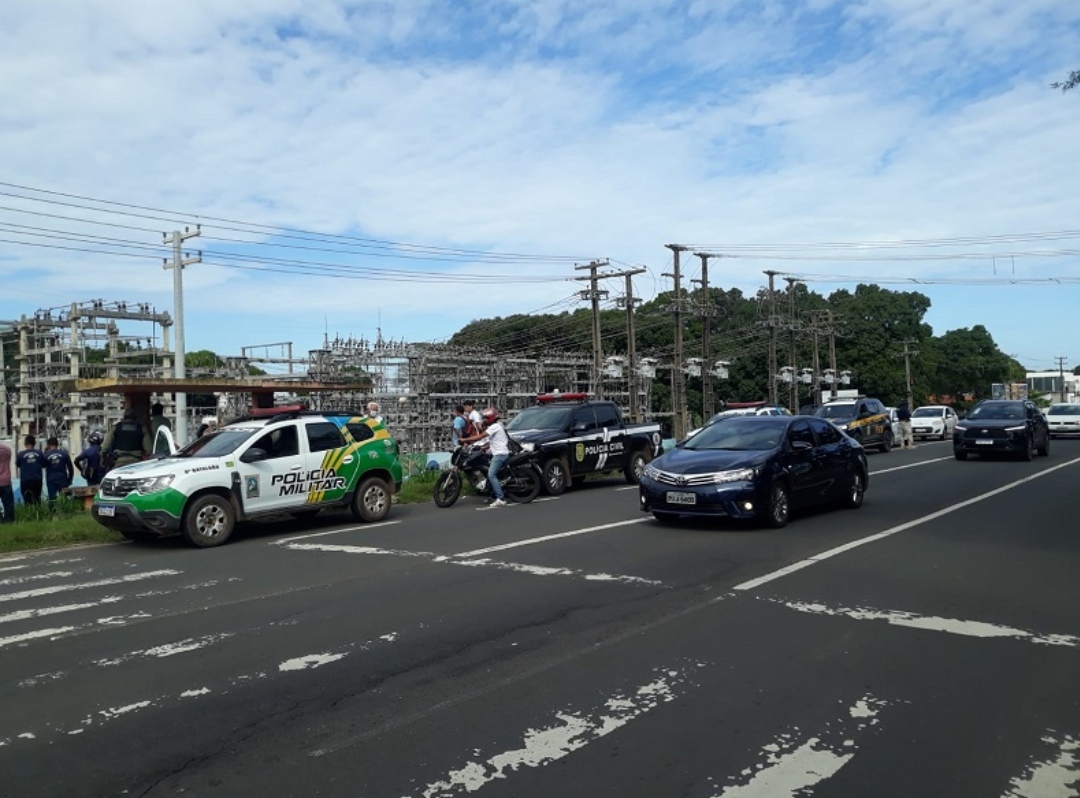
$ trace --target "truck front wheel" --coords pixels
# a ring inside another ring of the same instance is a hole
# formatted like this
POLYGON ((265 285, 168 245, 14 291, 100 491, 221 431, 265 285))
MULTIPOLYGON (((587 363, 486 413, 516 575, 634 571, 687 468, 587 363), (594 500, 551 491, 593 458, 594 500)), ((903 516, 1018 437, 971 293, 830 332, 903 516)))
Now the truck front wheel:
POLYGON ((558 458, 552 458, 543 465, 543 487, 546 493, 553 496, 561 495, 566 491, 570 481, 570 472, 565 460, 558 458))
POLYGON ((645 468, 649 460, 645 450, 638 449, 633 451, 624 469, 624 477, 629 484, 639 484, 645 468))

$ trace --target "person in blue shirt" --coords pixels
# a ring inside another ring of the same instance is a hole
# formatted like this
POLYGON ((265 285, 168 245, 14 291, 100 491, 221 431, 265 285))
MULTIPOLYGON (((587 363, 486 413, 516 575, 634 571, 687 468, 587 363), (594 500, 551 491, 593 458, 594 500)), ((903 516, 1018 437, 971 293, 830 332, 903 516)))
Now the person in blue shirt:
POLYGON ((20 490, 25 505, 36 505, 40 503, 43 477, 44 455, 36 446, 36 438, 32 435, 27 435, 24 440, 24 449, 17 454, 16 461, 16 467, 20 482, 20 490))
POLYGON ((72 483, 74 475, 74 467, 70 456, 66 449, 60 447, 58 439, 50 436, 47 440, 44 456, 45 481, 48 493, 48 499, 51 505, 63 489, 69 487, 72 483))
POLYGON ((465 416, 465 410, 464 406, 459 404, 454 407, 454 413, 451 432, 452 442, 452 447, 456 448, 460 443, 460 439, 466 435, 467 420, 465 416))
POLYGON ((89 435, 87 439, 88 444, 74 460, 75 465, 91 487, 99 485, 107 471, 102 460, 101 447, 105 436, 99 430, 94 430, 89 435))

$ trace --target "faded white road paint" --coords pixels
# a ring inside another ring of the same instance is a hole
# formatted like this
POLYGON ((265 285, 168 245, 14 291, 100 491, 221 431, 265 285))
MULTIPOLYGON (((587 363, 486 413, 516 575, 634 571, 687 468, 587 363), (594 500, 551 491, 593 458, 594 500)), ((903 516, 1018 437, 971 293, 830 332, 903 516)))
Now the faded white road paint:
POLYGON ((279 664, 278 670, 283 672, 318 668, 323 665, 338 661, 344 658, 348 654, 344 653, 339 653, 333 654, 326 652, 327 653, 313 654, 287 660, 279 664))
POLYGON ((6 594, 0 594, 0 602, 26 599, 68 591, 92 588, 134 582, 161 577, 179 575, 181 571, 168 569, 132 574, 121 577, 110 578, 80 583, 63 584, 6 594))
POLYGON ((291 536, 285 539, 275 541, 270 545, 287 545, 293 542, 312 538, 358 531, 364 531, 397 524, 402 523, 398 520, 392 520, 357 526, 355 526, 297 536, 291 536))
POLYGON ((199 689, 186 690, 179 695, 182 698, 196 697, 209 694, 211 692, 209 688, 204 687, 199 689))
POLYGON ((1038 644, 1080 648, 1080 637, 1061 634, 1038 634, 1030 631, 978 621, 929 616, 899 610, 880 610, 862 607, 852 608, 842 607, 836 608, 817 603, 775 601, 786 607, 804 613, 842 617, 858 620, 884 621, 892 625, 980 638, 1015 638, 1038 644))
POLYGON ((25 575, 0 579, 0 587, 24 584, 31 582, 59 578, 68 578, 75 575, 75 571, 57 571, 45 573, 25 575))
POLYGON ((467 558, 545 542, 630 525, 641 523, 652 519, 648 518, 635 518, 635 519, 605 524, 543 536, 460 553, 452 555, 457 558, 467 558))
POLYGON ((830 726, 831 741, 822 740, 823 735, 806 738, 796 734, 797 729, 783 734, 762 749, 762 760, 752 768, 743 771, 739 776, 750 778, 742 783, 726 787, 717 798, 793 798, 808 794, 809 788, 833 776, 854 757, 857 749, 853 735, 877 724, 879 710, 886 706, 885 702, 867 694, 854 704, 830 726))
POLYGON ((569 709, 553 714, 558 721, 544 728, 526 730, 521 747, 496 754, 483 761, 468 762, 460 769, 449 772, 446 779, 429 784, 421 794, 426 798, 441 798, 475 792, 491 782, 506 778, 513 772, 525 768, 538 768, 559 760, 620 728, 661 705, 675 700, 689 687, 690 672, 676 669, 659 670, 657 677, 628 694, 616 694, 606 700, 603 709, 589 716, 569 709))
POLYGON ((14 566, 10 566, 0 567, 0 572, 6 572, 11 571, 22 570, 30 567, 27 565, 16 565, 14 566))
POLYGON ((977 496, 883 531, 848 543, 735 586, 735 590, 743 591, 750 590, 859 547, 884 539, 924 524, 1006 492, 1033 481, 1044 477, 1058 470, 1080 463, 1080 458, 1074 458, 977 496))
POLYGON ((198 650, 232 637, 233 633, 223 633, 196 638, 190 638, 175 642, 155 646, 148 649, 133 651, 115 658, 94 660, 93 664, 103 667, 115 666, 134 659, 145 658, 163 658, 198 650))
POLYGON ((72 626, 36 630, 22 634, 0 638, 0 648, 41 638, 48 638, 67 633, 76 629, 78 627, 72 626))
POLYGON ((1002 798, 1076 798, 1080 792, 1080 739, 1069 736, 1056 737, 1053 733, 1049 733, 1041 741, 1057 747, 1057 753, 1048 760, 1031 762, 1024 774, 1010 780, 1011 788, 1002 798))
POLYGON ((465 555, 439 555, 429 552, 420 552, 384 549, 373 547, 338 544, 298 543, 288 543, 283 546, 289 550, 308 551, 320 551, 363 555, 394 556, 425 558, 434 563, 474 567, 487 567, 538 576, 568 576, 585 579, 587 581, 601 581, 652 586, 664 586, 661 582, 633 576, 605 574, 591 574, 567 568, 536 566, 472 558, 473 553, 468 553, 469 559, 462 559, 465 555))
POLYGON ((91 608, 101 605, 115 603, 122 600, 122 596, 110 596, 97 601, 74 604, 61 605, 30 610, 26 610, 0 615, 0 623, 19 621, 61 613, 91 608))
POLYGON ((869 475, 874 476, 923 466, 934 463, 955 460, 952 455, 945 457, 935 458, 914 463, 871 471, 869 475))

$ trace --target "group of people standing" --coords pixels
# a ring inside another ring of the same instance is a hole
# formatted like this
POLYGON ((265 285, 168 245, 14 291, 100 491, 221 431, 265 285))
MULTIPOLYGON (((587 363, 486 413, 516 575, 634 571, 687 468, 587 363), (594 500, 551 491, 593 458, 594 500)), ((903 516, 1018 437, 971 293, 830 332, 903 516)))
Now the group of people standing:
MULTIPOLYGON (((57 437, 48 437, 44 451, 39 449, 35 435, 26 435, 23 441, 24 448, 14 457, 15 473, 20 482, 20 489, 25 505, 41 504, 43 488, 47 491, 47 498, 50 503, 54 502, 65 488, 70 487, 74 479, 75 469, 72 459, 66 449, 62 448, 57 437)), ((14 520, 14 493, 11 469, 12 449, 0 441, 0 522, 10 522, 14 520)))

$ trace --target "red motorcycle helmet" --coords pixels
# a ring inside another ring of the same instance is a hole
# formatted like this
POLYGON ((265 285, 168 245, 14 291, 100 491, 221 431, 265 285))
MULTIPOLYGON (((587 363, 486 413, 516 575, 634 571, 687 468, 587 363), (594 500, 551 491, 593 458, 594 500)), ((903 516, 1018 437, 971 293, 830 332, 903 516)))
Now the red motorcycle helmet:
POLYGON ((492 423, 498 421, 499 417, 498 411, 492 407, 487 407, 482 412, 482 417, 486 423, 492 423))

